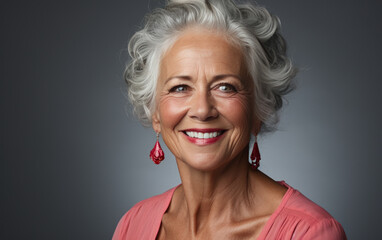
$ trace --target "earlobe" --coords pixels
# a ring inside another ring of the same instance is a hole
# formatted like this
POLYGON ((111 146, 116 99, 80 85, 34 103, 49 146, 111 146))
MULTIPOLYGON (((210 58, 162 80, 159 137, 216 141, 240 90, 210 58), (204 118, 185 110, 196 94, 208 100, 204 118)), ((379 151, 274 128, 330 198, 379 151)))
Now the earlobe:
POLYGON ((153 128, 155 132, 160 133, 161 131, 160 120, 159 113, 156 111, 155 111, 152 116, 152 128, 153 128))
POLYGON ((257 118, 255 118, 253 122, 252 134, 255 136, 257 136, 259 133, 261 129, 262 122, 257 118))

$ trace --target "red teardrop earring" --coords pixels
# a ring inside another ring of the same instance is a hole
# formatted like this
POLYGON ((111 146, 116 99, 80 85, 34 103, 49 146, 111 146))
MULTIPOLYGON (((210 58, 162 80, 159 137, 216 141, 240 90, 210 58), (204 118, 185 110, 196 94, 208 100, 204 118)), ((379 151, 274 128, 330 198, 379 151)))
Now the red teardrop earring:
POLYGON ((155 133, 157 134, 157 140, 154 147, 150 152, 150 157, 152 161, 156 164, 162 163, 160 162, 164 160, 164 153, 160 145, 159 140, 159 133, 155 133))
POLYGON ((253 149, 250 157, 251 161, 250 163, 252 168, 256 170, 260 166, 260 162, 261 158, 258 146, 257 139, 257 134, 255 137, 255 141, 253 149))

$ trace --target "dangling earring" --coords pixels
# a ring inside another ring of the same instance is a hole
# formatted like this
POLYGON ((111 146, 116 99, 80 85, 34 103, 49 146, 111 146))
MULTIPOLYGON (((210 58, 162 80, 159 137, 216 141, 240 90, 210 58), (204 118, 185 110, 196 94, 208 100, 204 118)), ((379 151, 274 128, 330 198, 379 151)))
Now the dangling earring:
POLYGON ((256 170, 260 166, 260 162, 261 158, 258 146, 257 139, 257 134, 255 137, 255 141, 254 145, 250 158, 251 159, 251 163, 250 163, 252 168, 256 170))
POLYGON ((159 140, 159 133, 155 133, 157 134, 157 140, 154 147, 150 152, 150 157, 152 161, 156 164, 162 163, 160 162, 164 160, 164 153, 160 145, 159 140))

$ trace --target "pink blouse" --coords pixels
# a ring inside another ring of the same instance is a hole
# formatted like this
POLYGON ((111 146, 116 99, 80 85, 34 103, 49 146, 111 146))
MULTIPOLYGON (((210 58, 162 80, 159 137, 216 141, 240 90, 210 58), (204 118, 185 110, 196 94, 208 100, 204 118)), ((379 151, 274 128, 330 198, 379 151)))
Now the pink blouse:
MULTIPOLYGON (((330 214, 284 182, 279 182, 288 188, 280 204, 276 210, 267 221, 258 238, 259 240, 268 239, 322 239, 329 240, 346 239, 345 233, 342 227, 330 214)), ((119 222, 113 236, 112 240, 132 239, 155 240, 160 227, 162 218, 170 203, 176 187, 160 195, 158 195, 142 201, 133 206, 122 218, 119 222)))

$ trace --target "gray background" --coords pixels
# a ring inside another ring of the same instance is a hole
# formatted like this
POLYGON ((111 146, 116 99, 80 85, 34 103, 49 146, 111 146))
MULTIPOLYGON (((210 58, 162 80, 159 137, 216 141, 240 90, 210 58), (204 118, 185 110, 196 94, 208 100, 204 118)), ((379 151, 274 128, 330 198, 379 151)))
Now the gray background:
MULTIPOLYGON (((156 167, 149 159, 148 154, 155 141, 154 131, 144 128, 128 114, 122 76, 123 66, 127 59, 125 48, 129 37, 139 28, 144 12, 162 4, 156 1, 65 1, 1 1, 1 70, 0 95, 1 221, 0 239, 110 239, 120 217, 137 201, 162 192, 179 183, 175 161, 167 150, 165 162, 156 167)), ((261 169, 276 180, 283 179, 326 209, 341 222, 350 239, 380 239, 381 185, 378 178, 380 172, 381 118, 380 96, 381 92, 381 5, 378 0, 355 1, 303 0, 289 1, 263 0, 258 2, 282 19, 282 31, 288 41, 290 54, 300 69, 297 90, 288 96, 289 104, 282 110, 279 131, 260 137, 259 143, 262 156, 261 169)))

